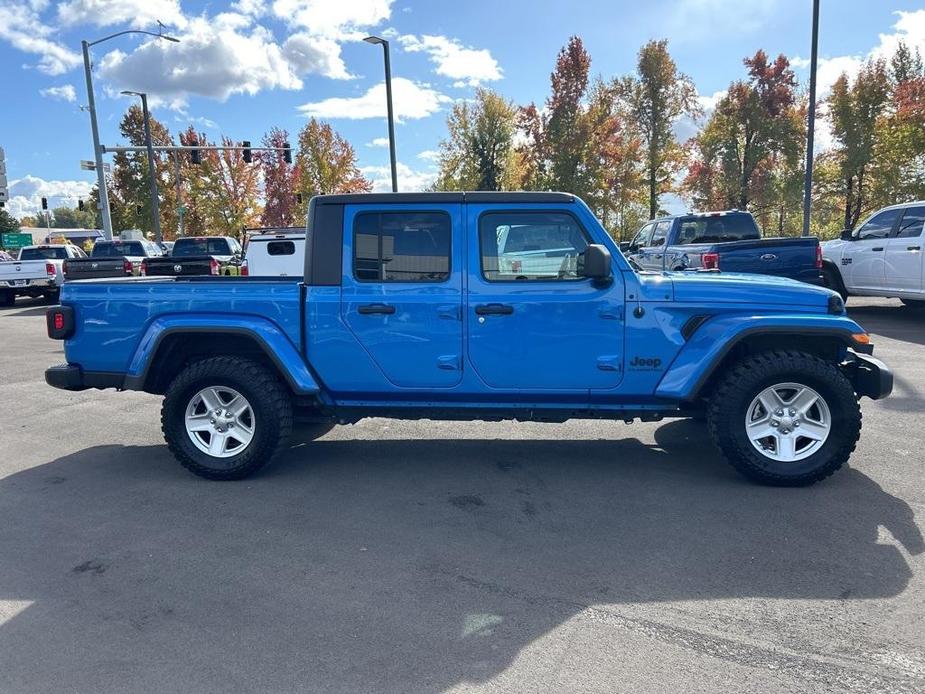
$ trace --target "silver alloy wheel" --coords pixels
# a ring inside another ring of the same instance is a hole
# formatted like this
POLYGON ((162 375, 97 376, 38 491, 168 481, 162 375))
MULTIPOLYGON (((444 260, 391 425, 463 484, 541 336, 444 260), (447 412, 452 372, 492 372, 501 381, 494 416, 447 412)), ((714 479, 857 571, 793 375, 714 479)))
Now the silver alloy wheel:
POLYGON ((187 406, 185 416, 185 426, 189 438, 198 449, 210 456, 218 458, 228 458, 242 453, 253 440, 256 424, 252 408, 246 398, 237 391, 226 386, 213 386, 202 389, 191 398, 187 406))
POLYGON ((828 438, 832 427, 832 419, 828 405, 819 393, 805 385, 794 383, 781 383, 766 388, 753 399, 746 412, 745 425, 747 435, 754 448, 763 455, 773 460, 783 462, 798 462, 818 451, 828 438))

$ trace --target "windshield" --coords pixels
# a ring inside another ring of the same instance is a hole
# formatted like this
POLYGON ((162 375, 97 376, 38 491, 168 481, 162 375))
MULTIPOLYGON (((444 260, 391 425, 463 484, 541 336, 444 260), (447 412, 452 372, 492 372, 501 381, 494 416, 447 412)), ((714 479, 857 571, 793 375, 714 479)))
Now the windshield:
POLYGON ((92 257, 112 257, 135 256, 141 256, 145 255, 141 242, 136 241, 132 242, 98 242, 93 248, 91 253, 92 257))
POLYGON ((68 259, 67 249, 63 246, 46 246, 48 247, 25 248, 21 250, 19 260, 37 260, 64 259, 68 259))
POLYGON ((186 238, 177 240, 171 253, 172 256, 220 255, 231 255, 228 242, 223 238, 217 237, 215 238, 186 238))
POLYGON ((756 240, 760 238, 760 233, 751 215, 745 214, 728 214, 712 216, 694 216, 681 218, 677 244, 714 243, 745 240, 756 240))

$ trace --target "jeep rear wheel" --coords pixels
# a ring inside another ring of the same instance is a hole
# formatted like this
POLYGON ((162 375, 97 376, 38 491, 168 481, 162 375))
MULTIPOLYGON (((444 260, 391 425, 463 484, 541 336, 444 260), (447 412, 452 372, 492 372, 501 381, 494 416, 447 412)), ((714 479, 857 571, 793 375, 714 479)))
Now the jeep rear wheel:
POLYGON ((857 397, 850 382, 836 365, 809 354, 790 351, 774 351, 751 356, 734 365, 714 390, 708 410, 709 429, 714 442, 729 462, 746 477, 765 484, 796 486, 812 484, 830 475, 845 463, 854 449, 860 433, 861 415, 857 397))
POLYGON ((162 408, 162 428, 168 447, 181 464, 195 474, 209 479, 222 480, 242 479, 255 472, 269 462, 284 447, 292 428, 292 408, 290 395, 273 373, 254 361, 237 357, 215 357, 191 363, 169 385, 162 408))

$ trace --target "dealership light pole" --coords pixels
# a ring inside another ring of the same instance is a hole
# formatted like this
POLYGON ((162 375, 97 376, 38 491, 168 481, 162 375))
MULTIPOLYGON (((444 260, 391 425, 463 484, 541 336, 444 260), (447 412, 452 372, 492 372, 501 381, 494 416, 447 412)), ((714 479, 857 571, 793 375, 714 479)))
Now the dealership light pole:
POLYGON ((363 41, 373 44, 379 44, 383 46, 384 52, 384 60, 385 80, 387 103, 387 112, 391 169, 392 189, 393 193, 398 191, 397 170, 394 125, 394 117, 393 110, 389 42, 386 40, 376 36, 369 36, 363 41))
POLYGON ((812 40, 811 49, 807 136, 803 212, 803 221, 802 236, 810 236, 810 218, 812 198, 812 183, 814 156, 814 137, 816 98, 816 85, 818 46, 820 0, 813 0, 812 40))
POLYGON ((160 223, 156 165, 150 127, 150 116, 147 103, 147 94, 134 91, 122 91, 120 94, 140 97, 142 105, 144 128, 145 144, 147 151, 152 210, 155 235, 155 240, 158 244, 162 243, 163 239, 160 223))
POLYGON ((97 173, 100 208, 104 235, 105 239, 112 239, 112 226, 110 210, 101 150, 91 71, 90 47, 120 36, 130 34, 142 34, 173 42, 179 42, 179 39, 159 33, 141 30, 126 30, 112 34, 91 42, 85 40, 81 42, 84 64, 88 101, 87 109, 90 115, 94 152, 95 168, 97 173))

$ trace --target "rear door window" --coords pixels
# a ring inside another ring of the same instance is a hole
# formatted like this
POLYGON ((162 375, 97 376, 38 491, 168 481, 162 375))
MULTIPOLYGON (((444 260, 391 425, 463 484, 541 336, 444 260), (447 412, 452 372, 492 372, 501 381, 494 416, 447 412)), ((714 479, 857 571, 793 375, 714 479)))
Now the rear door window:
POLYGON ((445 282, 450 275, 451 233, 451 218, 444 212, 371 212, 358 214, 354 220, 353 259, 354 275, 357 280, 369 282, 445 282))
POLYGON ((911 207, 905 209, 896 234, 897 238, 917 238, 921 236, 925 225, 925 207, 911 207))

